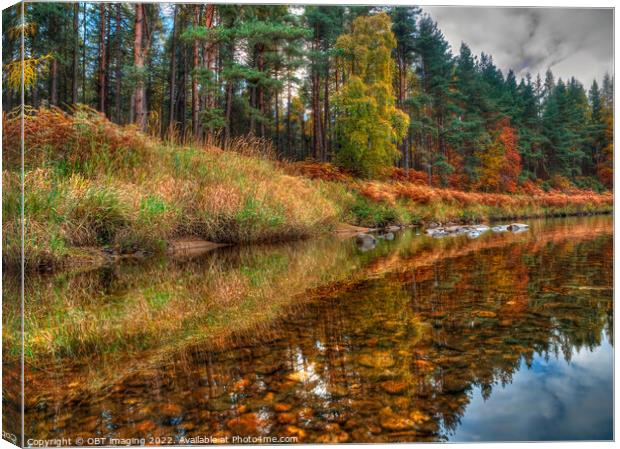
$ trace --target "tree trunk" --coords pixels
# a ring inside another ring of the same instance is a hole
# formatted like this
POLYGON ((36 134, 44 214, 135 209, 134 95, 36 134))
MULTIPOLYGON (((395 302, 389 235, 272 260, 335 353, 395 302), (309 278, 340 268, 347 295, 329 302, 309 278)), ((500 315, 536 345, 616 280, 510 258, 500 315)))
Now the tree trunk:
POLYGON ((227 84, 226 105, 225 130, 225 143, 229 142, 231 137, 231 127, 232 111, 233 89, 233 81, 229 80, 227 84))
POLYGON ((323 158, 324 162, 328 160, 328 148, 329 140, 328 136, 330 123, 329 122, 329 64, 326 69, 326 75, 324 81, 324 111, 322 128, 323 132, 323 158))
MULTIPOLYGON (((398 107, 404 112, 406 112, 405 107, 406 85, 407 65, 402 54, 402 50, 399 49, 397 54, 399 83, 398 84, 398 107)), ((405 170, 408 179, 409 176, 409 138, 408 140, 409 131, 407 134, 399 146, 400 146, 402 157, 402 164, 405 170)))
MULTIPOLYGON (((264 119, 266 115, 265 104, 264 91, 263 86, 259 85, 257 87, 257 99, 258 109, 260 113, 261 117, 260 126, 260 137, 265 137, 265 124, 264 119)), ((264 52, 264 45, 258 46, 258 51, 257 62, 258 68, 261 73, 265 71, 264 52)))
POLYGON ((84 17, 83 22, 83 31, 82 52, 82 103, 86 104, 86 29, 87 3, 84 3, 84 8, 83 13, 84 17))
POLYGON ((57 57, 53 57, 51 64, 51 76, 50 99, 50 105, 56 106, 58 103, 58 66, 57 57))
POLYGON ((288 75, 287 92, 287 103, 286 126, 286 134, 287 146, 286 144, 287 151, 287 155, 290 156, 291 154, 291 108, 292 98, 290 74, 290 70, 288 75))
POLYGON ((111 113, 110 106, 108 101, 110 76, 110 68, 112 51, 111 42, 111 32, 112 16, 109 12, 107 15, 106 35, 105 46, 104 44, 106 58, 104 66, 104 84, 105 104, 104 113, 109 117, 111 117, 111 113))
POLYGON ((99 111, 105 113, 106 85, 105 74, 106 76, 106 44, 105 40, 106 36, 106 7, 105 3, 100 3, 100 31, 99 54, 99 111))
POLYGON ((73 31, 74 35, 73 50, 72 73, 72 103, 75 104, 78 102, 78 58, 79 36, 79 3, 75 2, 73 6, 73 31))
POLYGON ((187 87, 188 81, 187 77, 189 68, 188 67, 188 50, 187 45, 183 45, 183 68, 182 87, 179 94, 180 98, 179 100, 180 114, 177 116, 180 117, 181 123, 181 130, 182 138, 186 137, 185 136, 186 128, 186 117, 187 87))
MULTIPOLYGON (((276 87, 275 92, 275 145, 276 151, 279 155, 280 147, 280 132, 279 128, 280 122, 280 99, 278 94, 278 90, 276 87)), ((275 75, 275 79, 277 82, 277 71, 275 75)))
POLYGON ((134 93, 134 122, 138 125, 140 129, 144 131, 146 127, 145 96, 144 80, 142 78, 142 74, 144 66, 145 52, 143 45, 143 37, 145 25, 144 4, 135 4, 135 23, 134 46, 134 64, 139 74, 134 93))
MULTIPOLYGON (((194 73, 192 75, 192 124, 194 137, 198 139, 199 133, 199 106, 198 83, 198 76, 197 72, 199 65, 199 50, 198 39, 193 39, 193 69, 194 73)), ((200 19, 200 5, 194 5, 194 28, 198 27, 200 19)))
POLYGON ((122 25, 121 20, 121 3, 116 3, 116 54, 115 77, 115 114, 117 123, 122 123, 122 107, 121 100, 122 86, 121 82, 122 74, 122 48, 121 29, 122 25))
MULTIPOLYGON (((207 71, 211 71, 213 67, 216 46, 212 43, 205 43, 205 49, 206 57, 203 62, 205 67, 207 71)), ((210 29, 214 26, 215 10, 215 5, 209 3, 206 7, 204 22, 206 29, 210 29)), ((213 108, 215 99, 213 94, 212 89, 207 89, 206 100, 206 106, 209 108, 213 108)))
POLYGON ((173 130, 175 119, 175 96, 176 74, 176 49, 177 27, 177 21, 178 5, 175 5, 174 10, 173 26, 171 46, 170 81, 169 113, 169 138, 171 135, 173 130))
POLYGON ((313 136, 312 140, 313 150, 313 156, 317 161, 321 161, 323 152, 322 147, 321 122, 320 105, 319 107, 320 99, 319 91, 320 87, 320 82, 319 75, 315 70, 312 76, 312 104, 313 126, 313 136))

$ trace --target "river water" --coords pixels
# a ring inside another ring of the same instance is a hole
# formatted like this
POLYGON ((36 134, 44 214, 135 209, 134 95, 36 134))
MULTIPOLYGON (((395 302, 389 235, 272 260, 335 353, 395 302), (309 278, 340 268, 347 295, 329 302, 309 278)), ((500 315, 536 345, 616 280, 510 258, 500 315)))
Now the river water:
MULTIPOLYGON (((32 305, 27 317, 26 419, 26 438, 103 438, 107 444, 120 444, 131 438, 153 444, 180 444, 247 441, 358 442, 562 440, 608 440, 613 438, 613 226, 611 216, 529 221, 530 229, 523 233, 484 234, 476 239, 462 237, 430 238, 412 229, 380 242, 374 250, 360 251, 353 240, 333 237, 283 245, 230 248, 176 260, 132 262, 98 270, 29 278, 26 303, 32 305)), ((11 279, 5 278, 5 298, 10 298, 11 279)), ((6 409, 16 405, 9 396, 3 398, 6 409)), ((10 354, 4 376, 12 373, 10 354)))

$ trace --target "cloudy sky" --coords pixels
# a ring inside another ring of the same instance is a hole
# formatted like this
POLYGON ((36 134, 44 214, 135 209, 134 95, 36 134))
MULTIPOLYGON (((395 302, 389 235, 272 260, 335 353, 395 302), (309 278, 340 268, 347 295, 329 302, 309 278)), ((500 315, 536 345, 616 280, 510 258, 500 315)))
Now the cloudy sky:
POLYGON ((427 6, 422 9, 431 15, 451 45, 453 54, 458 54, 461 42, 466 42, 474 54, 486 53, 492 55, 495 63, 505 74, 509 68, 513 69, 519 78, 529 71, 535 76, 539 71, 544 79, 544 72, 550 67, 556 77, 569 78, 573 75, 588 88, 594 78, 600 82, 605 72, 613 73, 613 13, 611 9, 512 8, 462 7, 433 7, 427 6))

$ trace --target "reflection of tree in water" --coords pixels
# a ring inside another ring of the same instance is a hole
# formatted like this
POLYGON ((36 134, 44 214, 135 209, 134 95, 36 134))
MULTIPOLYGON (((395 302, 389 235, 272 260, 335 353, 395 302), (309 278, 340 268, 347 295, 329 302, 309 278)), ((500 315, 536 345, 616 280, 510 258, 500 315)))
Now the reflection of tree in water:
MULTIPOLYGON (((263 344, 240 339, 233 349, 217 352, 198 349, 185 351, 176 360, 131 375, 108 391, 93 393, 66 410, 73 418, 63 422, 63 430, 70 434, 88 426, 123 437, 144 435, 144 431, 188 435, 206 433, 303 435, 303 441, 405 441, 446 439, 459 424, 471 399, 472 388, 479 387, 484 398, 490 397, 494 386, 509 384, 522 363, 530 367, 536 353, 570 360, 571 350, 598 347, 602 333, 611 334, 612 238, 605 235, 575 242, 565 239, 541 239, 483 246, 476 251, 463 252, 455 242, 443 242, 444 258, 431 246, 408 252, 406 244, 364 261, 366 271, 363 280, 324 289, 324 297, 297 308, 268 333, 263 344)), ((30 412, 31 430, 41 436, 54 434, 50 426, 55 408, 50 400, 49 407, 30 412)))
MULTIPOLYGON (((380 346, 407 353, 396 364, 397 377, 408 383, 417 407, 430 414, 448 433, 457 427, 469 401, 468 393, 474 386, 479 387, 484 398, 490 397, 494 385, 508 385, 522 362, 530 368, 536 353, 546 358, 553 356, 570 361, 573 351, 599 347, 603 333, 609 334, 612 274, 611 264, 601 263, 611 247, 611 240, 605 236, 580 244, 566 242, 543 248, 532 256, 529 245, 516 245, 473 254, 464 258, 450 259, 431 265, 359 285, 351 293, 322 305, 315 315, 321 319, 314 331, 312 341, 333 342, 349 341, 349 347, 335 360, 332 352, 324 363, 321 378, 332 384, 344 365, 351 364, 347 356, 368 350, 368 341, 379 339, 380 346), (411 338, 412 320, 419 320, 418 331, 423 333, 423 338, 411 338), (425 322, 431 327, 425 330, 425 322)), ((348 376, 349 382, 361 382, 371 389, 383 370, 368 374, 355 366, 348 376)), ((303 336, 297 344, 305 360, 318 360, 316 348, 303 345, 303 336)), ((307 316, 294 325, 307 330, 307 316)))

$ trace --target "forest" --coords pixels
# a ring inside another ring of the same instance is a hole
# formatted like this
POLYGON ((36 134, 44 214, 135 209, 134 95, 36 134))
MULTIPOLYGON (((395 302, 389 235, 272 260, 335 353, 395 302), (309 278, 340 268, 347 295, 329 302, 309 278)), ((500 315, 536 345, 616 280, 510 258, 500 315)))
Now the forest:
POLYGON ((529 74, 519 80, 511 69, 505 74, 494 65, 492 54, 474 55, 465 42, 455 54, 432 18, 416 7, 324 6, 273 6, 196 4, 80 3, 28 3, 22 26, 18 7, 6 9, 3 16, 4 111, 19 105, 20 34, 25 33, 26 104, 33 107, 57 106, 68 111, 76 103, 89 105, 117 124, 134 123, 152 135, 185 141, 189 138, 221 145, 235 136, 253 135, 269 141, 280 159, 331 162, 359 176, 372 177, 391 165, 424 174, 429 185, 479 191, 514 192, 530 181, 546 189, 570 185, 598 191, 612 187, 613 78, 606 74, 586 89, 577 79, 555 79, 553 73, 529 74))

